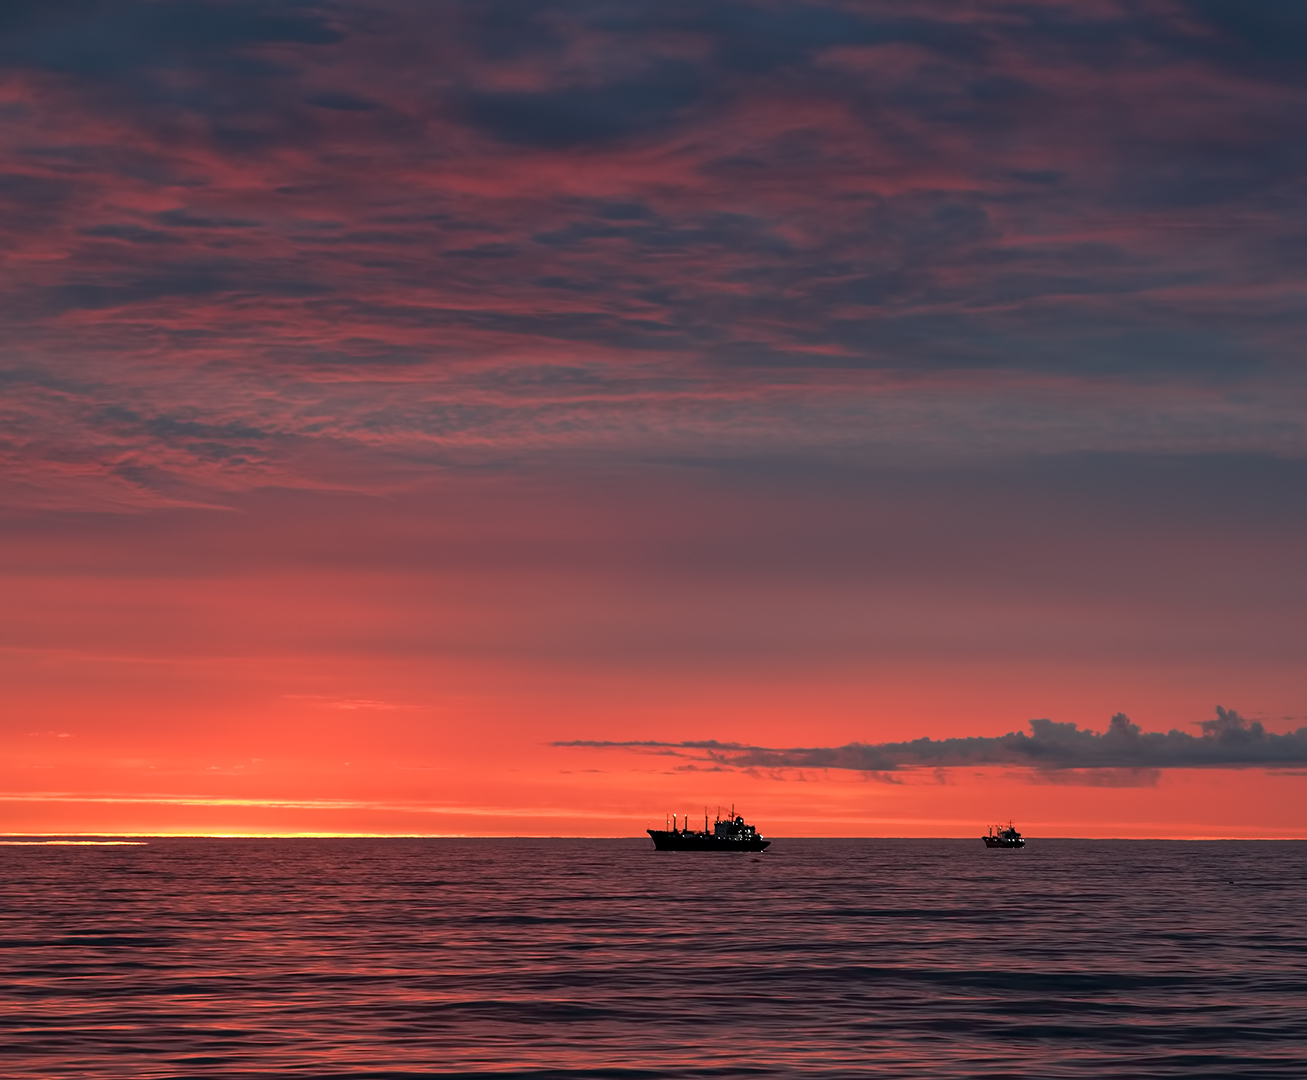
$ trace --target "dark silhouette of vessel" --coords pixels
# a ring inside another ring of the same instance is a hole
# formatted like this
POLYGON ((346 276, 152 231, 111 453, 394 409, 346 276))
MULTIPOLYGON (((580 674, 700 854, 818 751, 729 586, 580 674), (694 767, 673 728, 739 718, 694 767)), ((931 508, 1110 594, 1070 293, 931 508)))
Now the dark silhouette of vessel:
POLYGON ((677 828, 676 815, 672 815, 669 826, 663 830, 647 829, 657 851, 729 851, 762 852, 772 843, 763 837, 754 826, 746 823, 742 816, 736 816, 732 806, 731 817, 721 819, 720 810, 709 832, 707 815, 705 811, 703 831, 690 830, 688 826, 688 814, 681 828, 677 828))
POLYGON ((1010 820, 1008 827, 991 826, 988 834, 982 837, 987 848, 1024 848, 1025 840, 1013 826, 1010 820))

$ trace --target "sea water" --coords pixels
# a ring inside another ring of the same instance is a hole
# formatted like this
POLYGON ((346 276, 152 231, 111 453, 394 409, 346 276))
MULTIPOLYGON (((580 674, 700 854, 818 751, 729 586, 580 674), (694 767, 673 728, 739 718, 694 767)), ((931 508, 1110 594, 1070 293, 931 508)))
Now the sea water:
POLYGON ((655 853, 647 840, 297 839, 159 839, 137 846, 0 846, 0 1074, 9 1077, 590 1077, 1307 1077, 1307 843, 1035 840, 1023 851, 988 850, 978 840, 777 840, 765 854, 655 853))

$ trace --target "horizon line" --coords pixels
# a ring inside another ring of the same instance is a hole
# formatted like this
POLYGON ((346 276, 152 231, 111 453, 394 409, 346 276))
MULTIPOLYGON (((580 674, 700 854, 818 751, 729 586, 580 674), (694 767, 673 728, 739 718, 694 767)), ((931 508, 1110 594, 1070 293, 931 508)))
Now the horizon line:
MULTIPOLYGON (((20 842, 51 845, 101 842, 106 843, 156 839, 424 839, 453 840, 644 840, 638 835, 608 836, 572 834, 383 833, 298 831, 281 833, 197 832, 156 832, 0 833, 0 844, 20 842)), ((1289 836, 1172 835, 1122 836, 1046 835, 1032 838, 1034 842, 1050 840, 1210 842, 1307 842, 1307 833, 1289 836)), ((770 840, 971 840, 976 838, 969 834, 924 836, 892 835, 836 836, 820 835, 770 836, 770 840)))

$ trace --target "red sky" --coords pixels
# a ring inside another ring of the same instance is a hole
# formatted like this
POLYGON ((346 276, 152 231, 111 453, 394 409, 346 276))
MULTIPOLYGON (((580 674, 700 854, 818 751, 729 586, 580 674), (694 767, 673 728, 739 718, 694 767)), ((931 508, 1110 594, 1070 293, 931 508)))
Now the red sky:
POLYGON ((1010 816, 1032 836, 1307 836, 1307 686, 1304 316, 1307 26, 1289 7, 1207 3, 992 5, 767 4, 273 5, 185 0, 172 4, 13 5, 0 49, 0 746, 0 833, 327 832, 633 835, 667 815, 735 803, 769 835, 969 835, 1010 816), (1117 712, 1171 744, 1095 742, 1053 758, 995 752, 983 762, 852 767, 838 747, 1005 736, 1041 718, 1103 733, 1117 712), (1244 718, 1211 728, 1218 705, 1244 718))

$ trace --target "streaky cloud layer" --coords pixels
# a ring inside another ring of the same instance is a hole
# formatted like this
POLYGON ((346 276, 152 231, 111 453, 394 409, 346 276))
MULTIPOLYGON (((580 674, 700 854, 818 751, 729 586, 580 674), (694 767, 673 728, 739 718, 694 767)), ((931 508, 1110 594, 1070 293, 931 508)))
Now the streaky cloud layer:
POLYGON ((0 233, 9 259, 0 285, 6 469, 38 504, 100 499, 128 506, 202 503, 235 489, 368 482, 332 476, 342 452, 420 455, 438 465, 548 449, 722 456, 778 448, 879 455, 1091 451, 1304 453, 1307 215, 1300 194, 1307 142, 1307 28, 1293 5, 1221 3, 919 5, 630 3, 450 4, 37 3, 14 0, 0 45, 0 233))

